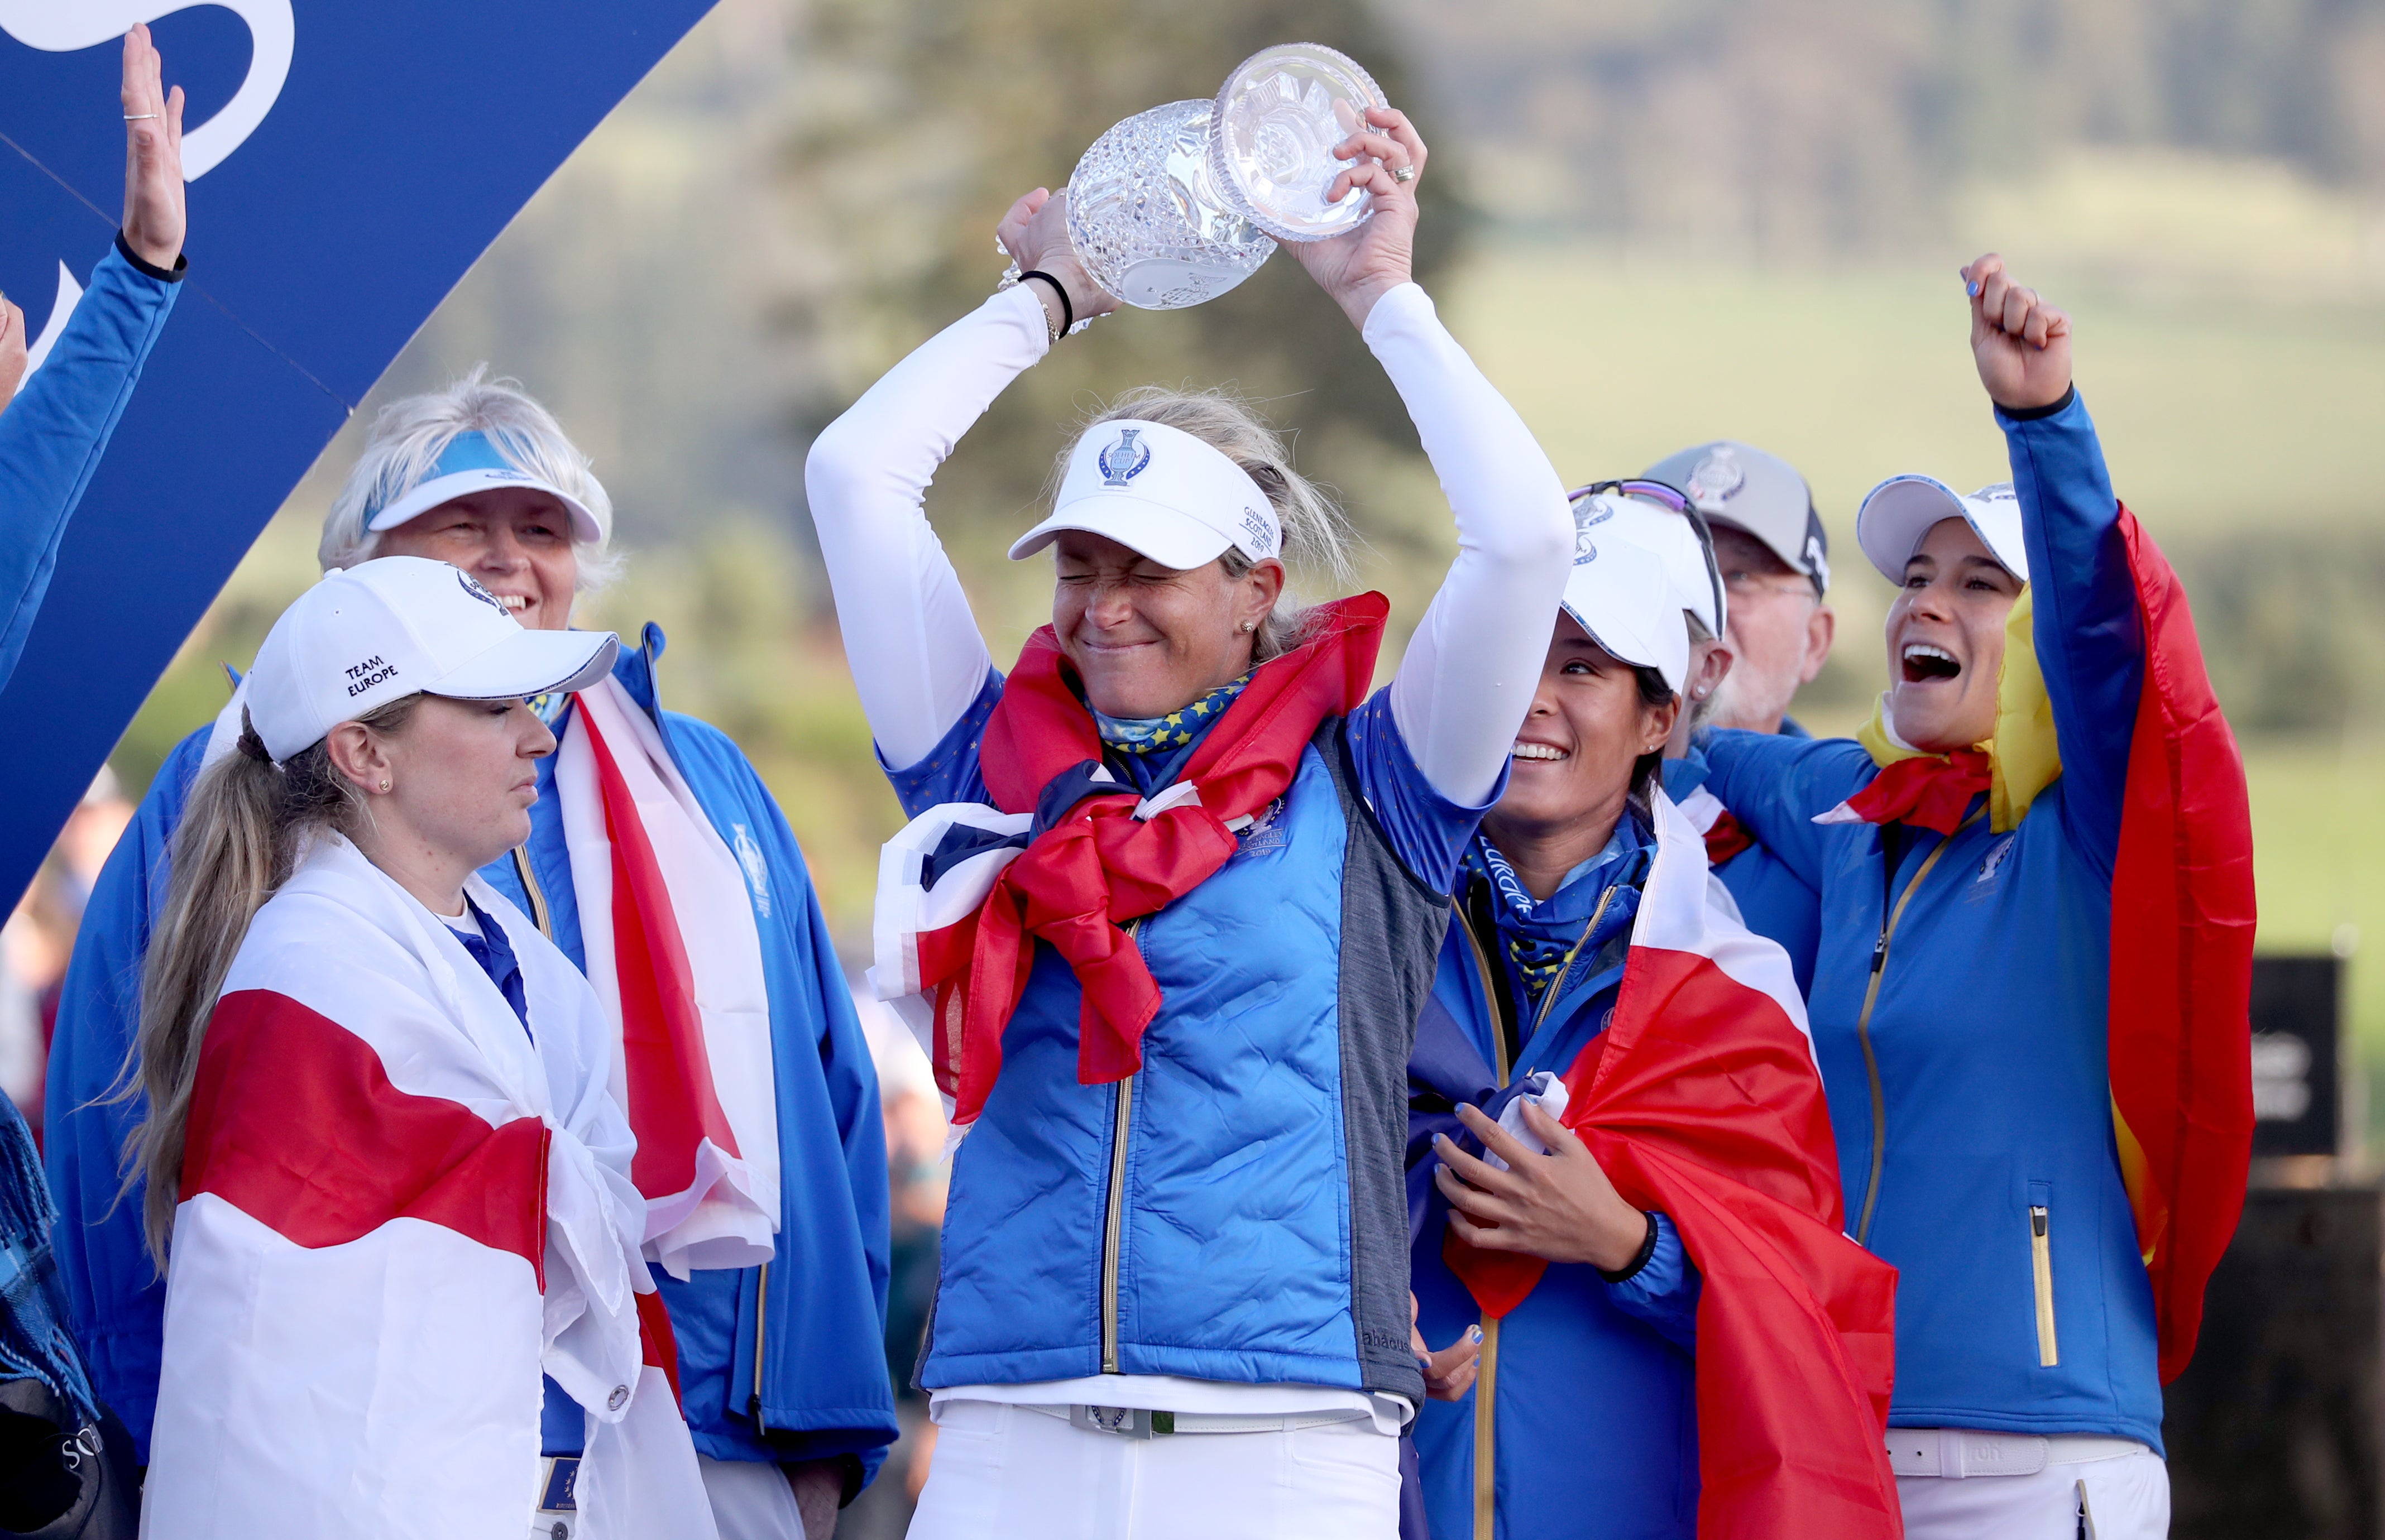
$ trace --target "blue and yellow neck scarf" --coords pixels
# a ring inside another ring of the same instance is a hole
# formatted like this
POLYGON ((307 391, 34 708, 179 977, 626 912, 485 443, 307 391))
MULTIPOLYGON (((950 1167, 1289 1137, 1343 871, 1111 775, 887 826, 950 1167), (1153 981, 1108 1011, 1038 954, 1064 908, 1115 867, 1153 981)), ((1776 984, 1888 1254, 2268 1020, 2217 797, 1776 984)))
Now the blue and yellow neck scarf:
POLYGON ((1135 719, 1112 717, 1097 712, 1093 713, 1100 741, 1107 748, 1126 754, 1140 755, 1169 752, 1189 745, 1205 727, 1219 718, 1250 681, 1248 674, 1213 690, 1180 710, 1159 717, 1135 719))

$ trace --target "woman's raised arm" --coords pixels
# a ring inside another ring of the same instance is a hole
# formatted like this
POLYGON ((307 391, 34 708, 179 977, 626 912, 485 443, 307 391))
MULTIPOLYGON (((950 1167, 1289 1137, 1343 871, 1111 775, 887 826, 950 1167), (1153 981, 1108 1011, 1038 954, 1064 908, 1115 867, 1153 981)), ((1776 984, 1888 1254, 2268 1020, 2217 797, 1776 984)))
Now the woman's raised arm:
POLYGON ((1367 317, 1364 335, 1407 405, 1456 520, 1459 554, 1414 633, 1392 687, 1391 709, 1417 765, 1438 793, 1461 806, 1480 806, 1497 785, 1542 670, 1570 567, 1574 532, 1563 483, 1527 427, 1440 323, 1425 292, 1410 283, 1381 297, 1367 317))
MULTIPOLYGON (((924 496, 934 472, 1004 388, 1045 354, 1057 302, 1040 282, 1006 290, 930 340, 887 373, 816 440, 806 463, 806 490, 857 692, 887 765, 902 770, 923 759, 964 714, 984 686, 992 662, 955 570, 923 512, 924 496)), ((1039 190, 1018 201, 999 229, 1025 267, 1058 270, 1082 293, 1076 315, 1098 314, 1110 307, 1068 255, 1059 201, 1039 190)))
POLYGON ((891 768, 905 769, 925 756, 965 712, 983 686, 992 662, 955 570, 924 513, 924 493, 936 468, 1004 387, 1045 351, 1045 325, 1033 295, 1014 288, 933 337, 886 374, 814 442, 805 467, 806 491, 855 683, 879 749, 891 768))
POLYGON ((1437 793, 1460 806, 1480 806, 1497 784, 1542 668, 1569 569, 1573 528, 1562 481, 1524 423, 1440 323, 1430 300, 1410 277, 1418 182, 1430 152, 1405 112, 1370 108, 1365 128, 1337 148, 1355 159, 1329 190, 1329 197, 1360 186, 1372 195, 1372 217, 1347 235, 1287 248, 1359 329, 1405 403, 1456 519, 1460 553, 1412 639, 1392 689, 1392 716, 1416 764, 1437 793))

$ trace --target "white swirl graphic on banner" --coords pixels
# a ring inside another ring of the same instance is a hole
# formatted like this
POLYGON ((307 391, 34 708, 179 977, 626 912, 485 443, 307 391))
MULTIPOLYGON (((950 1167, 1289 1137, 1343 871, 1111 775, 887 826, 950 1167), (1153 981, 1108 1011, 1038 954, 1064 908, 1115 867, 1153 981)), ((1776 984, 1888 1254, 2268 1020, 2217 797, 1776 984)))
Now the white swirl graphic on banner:
POLYGON ((204 3, 218 4, 240 16, 250 31, 253 53, 246 77, 230 102, 205 124, 187 130, 183 142, 185 180, 195 180, 227 158, 266 119, 285 83, 294 47, 294 21, 290 0, 0 0, 0 30, 25 45, 46 52, 76 52, 117 39, 132 27, 204 3))
MULTIPOLYGON (((260 126, 276 103, 286 81, 294 50, 294 19, 290 0, 0 0, 0 30, 26 46, 46 52, 72 52, 97 46, 120 37, 136 23, 146 23, 202 3, 219 5, 239 16, 250 31, 252 51, 248 71, 231 99, 206 123, 186 130, 181 145, 185 180, 193 182, 225 160, 260 126)), ((57 294, 47 321, 28 353, 28 377, 44 362, 83 292, 65 262, 60 261, 57 294)))

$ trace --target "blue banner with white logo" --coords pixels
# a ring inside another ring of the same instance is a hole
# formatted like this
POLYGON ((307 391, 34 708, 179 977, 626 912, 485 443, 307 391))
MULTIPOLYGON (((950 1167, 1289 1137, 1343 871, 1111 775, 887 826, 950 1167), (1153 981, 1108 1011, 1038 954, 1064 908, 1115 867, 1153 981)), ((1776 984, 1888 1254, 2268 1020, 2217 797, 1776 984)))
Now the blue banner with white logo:
POLYGON ((45 602, 0 702, 0 896, 19 893, 93 775, 256 535, 363 396, 463 274, 569 153, 713 5, 699 0, 0 0, 0 289, 19 303, 35 346, 56 330, 111 241, 122 208, 125 148, 118 99, 123 31, 147 21, 164 58, 166 83, 184 86, 190 270, 182 294, 64 541, 45 602))

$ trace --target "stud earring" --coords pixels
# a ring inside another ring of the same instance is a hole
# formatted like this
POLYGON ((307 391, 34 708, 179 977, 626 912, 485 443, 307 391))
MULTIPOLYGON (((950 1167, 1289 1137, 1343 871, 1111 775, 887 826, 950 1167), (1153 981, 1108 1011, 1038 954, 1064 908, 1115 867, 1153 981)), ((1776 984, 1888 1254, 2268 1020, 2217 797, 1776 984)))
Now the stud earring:
POLYGON ((391 790, 393 782, 388 778, 382 778, 380 783, 380 789, 383 793, 391 790))
POLYGON ((1241 625, 1242 631, 1248 633, 1255 631, 1256 623, 1245 619, 1241 625))

